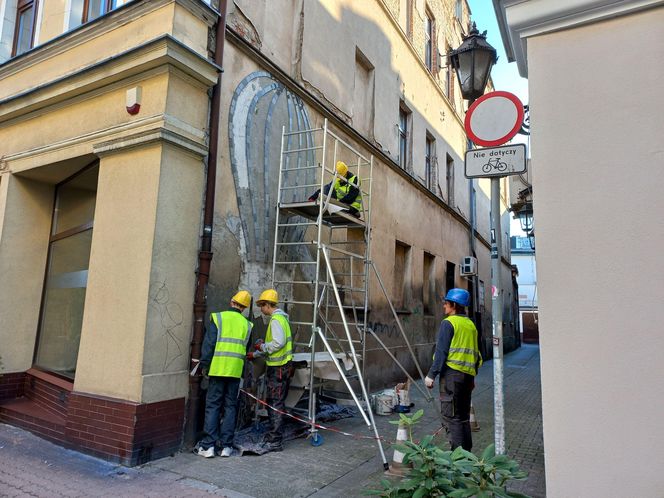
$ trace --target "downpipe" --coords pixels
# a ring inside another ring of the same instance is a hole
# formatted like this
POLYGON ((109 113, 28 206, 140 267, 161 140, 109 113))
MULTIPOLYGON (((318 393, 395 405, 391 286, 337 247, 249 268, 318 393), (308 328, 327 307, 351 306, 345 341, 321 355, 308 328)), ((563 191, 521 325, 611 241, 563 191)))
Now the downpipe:
POLYGON ((184 432, 184 446, 192 447, 196 442, 202 410, 201 382, 202 378, 200 366, 201 348, 205 331, 205 318, 207 306, 207 288, 213 254, 212 249, 212 240, 219 132, 221 81, 222 82, 226 22, 227 0, 220 0, 219 7, 220 16, 217 23, 214 61, 222 70, 218 77, 217 83, 212 87, 211 108, 209 126, 209 147, 203 221, 203 230, 198 260, 198 266, 193 308, 194 318, 189 371, 189 396, 186 408, 186 416, 184 432))

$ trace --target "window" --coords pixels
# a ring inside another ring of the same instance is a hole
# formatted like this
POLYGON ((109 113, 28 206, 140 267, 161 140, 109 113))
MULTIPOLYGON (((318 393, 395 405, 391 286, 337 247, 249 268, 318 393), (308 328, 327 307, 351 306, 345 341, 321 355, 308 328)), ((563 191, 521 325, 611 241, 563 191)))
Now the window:
POLYGON ((435 139, 427 132, 425 146, 425 173, 426 187, 430 190, 435 190, 436 182, 436 168, 435 145, 435 139))
POLYGON ((423 293, 422 297, 423 303, 423 313, 426 315, 434 315, 435 313, 436 298, 435 279, 435 256, 424 251, 423 266, 423 287, 422 289, 423 293))
POLYGON ((456 0, 455 5, 455 16, 457 20, 461 21, 461 20, 463 16, 463 0, 456 0))
MULTIPOLYGON (((450 62, 449 56, 447 58, 447 62, 445 74, 445 88, 444 90, 446 95, 454 107, 454 70, 450 62)), ((446 43, 446 54, 449 54, 451 50, 450 46, 446 43)))
POLYGON ((364 135, 373 139, 374 115, 374 67, 367 58, 360 50, 356 48, 355 73, 355 77, 353 99, 353 124, 356 129, 364 135))
POLYGON ((410 149, 409 144, 410 139, 409 132, 409 128, 411 116, 411 112, 406 108, 403 102, 400 104, 399 115, 399 163, 402 169, 408 170, 408 161, 410 149))
POLYGON ((72 379, 75 374, 82 324, 92 237, 99 166, 96 164, 83 170, 56 186, 55 203, 48 254, 46 274, 39 325, 39 333, 35 356, 35 364, 41 368, 72 379))
POLYGON ((26 52, 33 47, 36 16, 37 2, 33 0, 19 0, 17 4, 16 26, 13 45, 12 56, 16 56, 26 52))
POLYGON ((434 51, 435 47, 435 21, 431 13, 427 9, 426 13, 425 30, 425 63, 430 72, 435 72, 435 55, 434 51))
POLYGON ((410 262, 411 252, 411 246, 397 240, 395 244, 394 284, 394 306, 397 311, 405 311, 410 301, 411 287, 410 289, 411 277, 411 266, 410 262))
POLYGON ((445 292, 447 293, 450 289, 455 288, 455 264, 448 261, 446 263, 446 288, 445 292))
POLYGON ((448 153, 446 156, 446 181, 447 197, 447 201, 449 206, 454 206, 454 161, 448 153))
POLYGON ((85 0, 84 15, 83 22, 89 22, 127 3, 130 0, 85 0))
POLYGON ((399 5, 399 22, 402 28, 407 35, 408 39, 412 41, 413 37, 413 0, 400 0, 399 5))

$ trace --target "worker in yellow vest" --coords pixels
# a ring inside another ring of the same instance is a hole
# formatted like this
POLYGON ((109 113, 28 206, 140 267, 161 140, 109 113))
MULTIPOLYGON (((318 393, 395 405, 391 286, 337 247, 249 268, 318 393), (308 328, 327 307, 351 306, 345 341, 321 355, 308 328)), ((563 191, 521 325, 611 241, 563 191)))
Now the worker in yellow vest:
POLYGON ((251 296, 248 291, 240 290, 231 298, 229 311, 211 313, 210 320, 202 346, 201 365, 209 377, 206 401, 204 429, 204 437, 194 448, 195 453, 206 458, 214 457, 216 444, 220 443, 222 457, 231 457, 233 450, 233 440, 235 431, 239 388, 251 333, 252 323, 241 313, 251 305, 251 296))
MULTIPOLYGON (((334 181, 327 184, 324 188, 324 195, 328 195, 330 188, 333 186, 331 197, 338 200, 342 203, 348 205, 348 212, 355 217, 359 218, 362 210, 362 198, 360 188, 360 179, 355 175, 350 172, 348 166, 342 161, 338 161, 335 167, 337 175, 334 181)), ((309 197, 310 202, 316 200, 320 194, 320 190, 318 190, 309 197)))
POLYGON ((283 433, 283 412, 292 374, 293 342, 287 314, 278 307, 278 295, 276 290, 268 289, 262 292, 256 303, 260 308, 262 313, 270 318, 264 342, 258 341, 254 346, 255 352, 251 352, 246 356, 250 359, 260 356, 266 357, 266 403, 272 408, 268 408, 269 427, 266 433, 263 445, 267 451, 282 451, 283 433))
POLYGON ((474 387, 474 378, 482 361, 478 345, 478 333, 474 324, 466 315, 465 308, 469 305, 470 297, 466 290, 455 288, 448 291, 444 299, 443 309, 447 317, 443 320, 439 329, 433 363, 425 379, 425 383, 428 388, 433 388, 435 376, 440 375, 440 397, 442 418, 452 450, 459 446, 468 451, 472 450, 472 440, 470 423, 471 393, 474 387))

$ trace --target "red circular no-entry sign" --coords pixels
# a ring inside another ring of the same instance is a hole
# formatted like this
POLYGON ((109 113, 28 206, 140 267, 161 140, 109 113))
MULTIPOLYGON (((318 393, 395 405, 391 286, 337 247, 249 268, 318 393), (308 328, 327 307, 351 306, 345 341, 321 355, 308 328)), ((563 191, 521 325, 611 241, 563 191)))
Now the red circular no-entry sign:
POLYGON ((464 125, 469 138, 477 145, 488 147, 503 145, 517 134, 522 125, 524 117, 524 106, 518 97, 510 92, 500 91, 494 91, 479 98, 471 105, 466 114, 464 125))

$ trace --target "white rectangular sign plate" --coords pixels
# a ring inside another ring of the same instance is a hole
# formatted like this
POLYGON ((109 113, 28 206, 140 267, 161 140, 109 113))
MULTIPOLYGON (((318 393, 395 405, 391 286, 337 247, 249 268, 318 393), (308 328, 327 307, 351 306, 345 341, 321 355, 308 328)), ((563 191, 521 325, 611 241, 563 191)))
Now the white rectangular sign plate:
POLYGON ((516 144, 507 146, 476 149, 468 150, 465 155, 465 174, 466 178, 479 178, 498 177, 526 173, 526 148, 525 144, 516 144))

